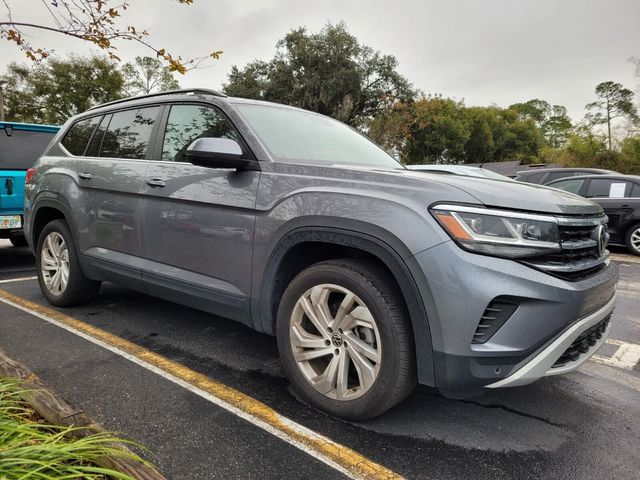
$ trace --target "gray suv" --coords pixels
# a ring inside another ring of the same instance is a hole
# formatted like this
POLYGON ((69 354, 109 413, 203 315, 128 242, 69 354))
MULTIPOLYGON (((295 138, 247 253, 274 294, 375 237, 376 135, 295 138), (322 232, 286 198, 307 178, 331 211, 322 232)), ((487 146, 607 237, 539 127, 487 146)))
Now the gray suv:
POLYGON ((90 110, 69 120, 31 171, 26 189, 25 233, 36 255, 40 286, 49 303, 62 307, 92 300, 105 280, 239 321, 259 331, 276 336, 282 364, 297 393, 307 402, 340 418, 365 419, 380 414, 405 398, 417 383, 437 387, 446 397, 463 398, 497 387, 525 385, 541 377, 571 371, 590 357, 608 336, 618 270, 608 259, 605 215, 598 205, 567 192, 505 181, 409 171, 360 133, 330 118, 291 107, 227 97, 212 90, 183 90, 112 102, 90 110))

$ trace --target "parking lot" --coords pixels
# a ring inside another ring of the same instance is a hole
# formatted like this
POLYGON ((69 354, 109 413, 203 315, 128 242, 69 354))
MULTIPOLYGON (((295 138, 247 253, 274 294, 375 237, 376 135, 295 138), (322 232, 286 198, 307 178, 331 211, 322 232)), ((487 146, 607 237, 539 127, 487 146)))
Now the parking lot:
POLYGON ((611 337, 594 358, 567 376, 545 378, 529 386, 492 391, 480 397, 462 401, 446 400, 430 389, 420 388, 401 404, 379 418, 361 424, 338 421, 303 404, 290 393, 278 360, 275 340, 227 320, 105 283, 98 300, 89 305, 63 310, 59 318, 40 294, 31 253, 0 240, 0 346, 8 355, 26 364, 57 392, 108 428, 148 447, 147 457, 170 479, 251 478, 335 478, 365 471, 363 465, 380 466, 380 471, 370 470, 370 478, 397 475, 409 478, 567 478, 637 478, 640 460, 640 258, 615 249, 614 259, 620 266, 619 302, 614 313, 611 337), (283 438, 281 429, 254 421, 256 414, 244 416, 196 392, 211 386, 238 391, 292 421, 296 428, 331 439, 335 464, 326 461, 326 451, 314 444, 297 445, 283 438), (174 377, 158 374, 135 359, 153 352, 155 361, 169 360, 174 377), (139 348, 141 353, 124 358, 115 347, 107 350, 101 342, 122 342, 123 348, 139 348))

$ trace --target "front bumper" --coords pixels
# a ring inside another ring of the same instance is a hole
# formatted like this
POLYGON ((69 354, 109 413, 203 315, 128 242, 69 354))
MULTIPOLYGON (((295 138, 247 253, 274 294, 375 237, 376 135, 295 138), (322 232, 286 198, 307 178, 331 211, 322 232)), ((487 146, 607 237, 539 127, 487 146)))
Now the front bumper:
POLYGON ((491 388, 527 385, 543 376, 555 375, 569 372, 576 369, 593 355, 608 337, 611 327, 608 323, 605 331, 592 345, 588 345, 587 349, 575 359, 560 366, 554 366, 558 360, 572 345, 579 337, 610 316, 615 306, 617 294, 614 294, 610 301, 597 311, 580 320, 565 331, 550 344, 505 379, 499 381, 486 386, 491 388))
MULTIPOLYGON (((465 252, 452 242, 446 242, 414 256, 425 279, 418 284, 427 315, 432 340, 434 385, 446 396, 460 398, 477 395, 487 388, 511 385, 523 385, 548 374, 563 373, 575 368, 593 353, 607 335, 600 335, 596 345, 580 356, 579 363, 569 362, 560 367, 553 365, 569 346, 586 330, 606 317, 613 309, 618 272, 615 264, 610 263, 600 271, 581 280, 571 281, 555 277, 514 261, 465 252), (517 304, 517 309, 485 343, 474 343, 474 337, 486 308, 496 298, 517 304)), ((418 378, 421 383, 430 384, 422 378, 418 378)))

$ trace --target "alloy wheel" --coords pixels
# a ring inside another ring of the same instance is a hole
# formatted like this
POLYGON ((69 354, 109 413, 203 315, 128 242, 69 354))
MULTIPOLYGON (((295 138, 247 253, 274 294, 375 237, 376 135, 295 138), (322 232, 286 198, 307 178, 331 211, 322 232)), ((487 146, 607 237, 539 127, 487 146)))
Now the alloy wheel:
POLYGON ((330 398, 338 400, 352 400, 365 394, 374 384, 380 371, 382 356, 382 348, 378 326, 371 312, 361 299, 348 289, 332 284, 320 284, 306 291, 297 301, 290 319, 290 343, 296 363, 306 379, 317 391, 330 398))
POLYGON ((637 252, 640 252, 640 227, 639 227, 631 233, 631 235, 630 239, 632 248, 637 252))
POLYGON ((64 238, 58 232, 51 232, 44 240, 41 253, 41 274, 48 292, 55 296, 61 295, 65 290, 68 284, 69 280, 70 265, 69 260, 69 252, 64 238))

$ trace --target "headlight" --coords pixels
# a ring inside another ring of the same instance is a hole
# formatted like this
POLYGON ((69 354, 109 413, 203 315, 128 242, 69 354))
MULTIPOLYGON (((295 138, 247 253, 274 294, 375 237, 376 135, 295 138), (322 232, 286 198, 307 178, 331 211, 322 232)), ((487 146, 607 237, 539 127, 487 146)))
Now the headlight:
POLYGON ((558 220, 552 216, 528 214, 504 210, 489 209, 459 205, 437 205, 431 208, 431 213, 450 236, 463 248, 472 252, 508 258, 522 258, 547 254, 561 251, 558 224, 558 220))

